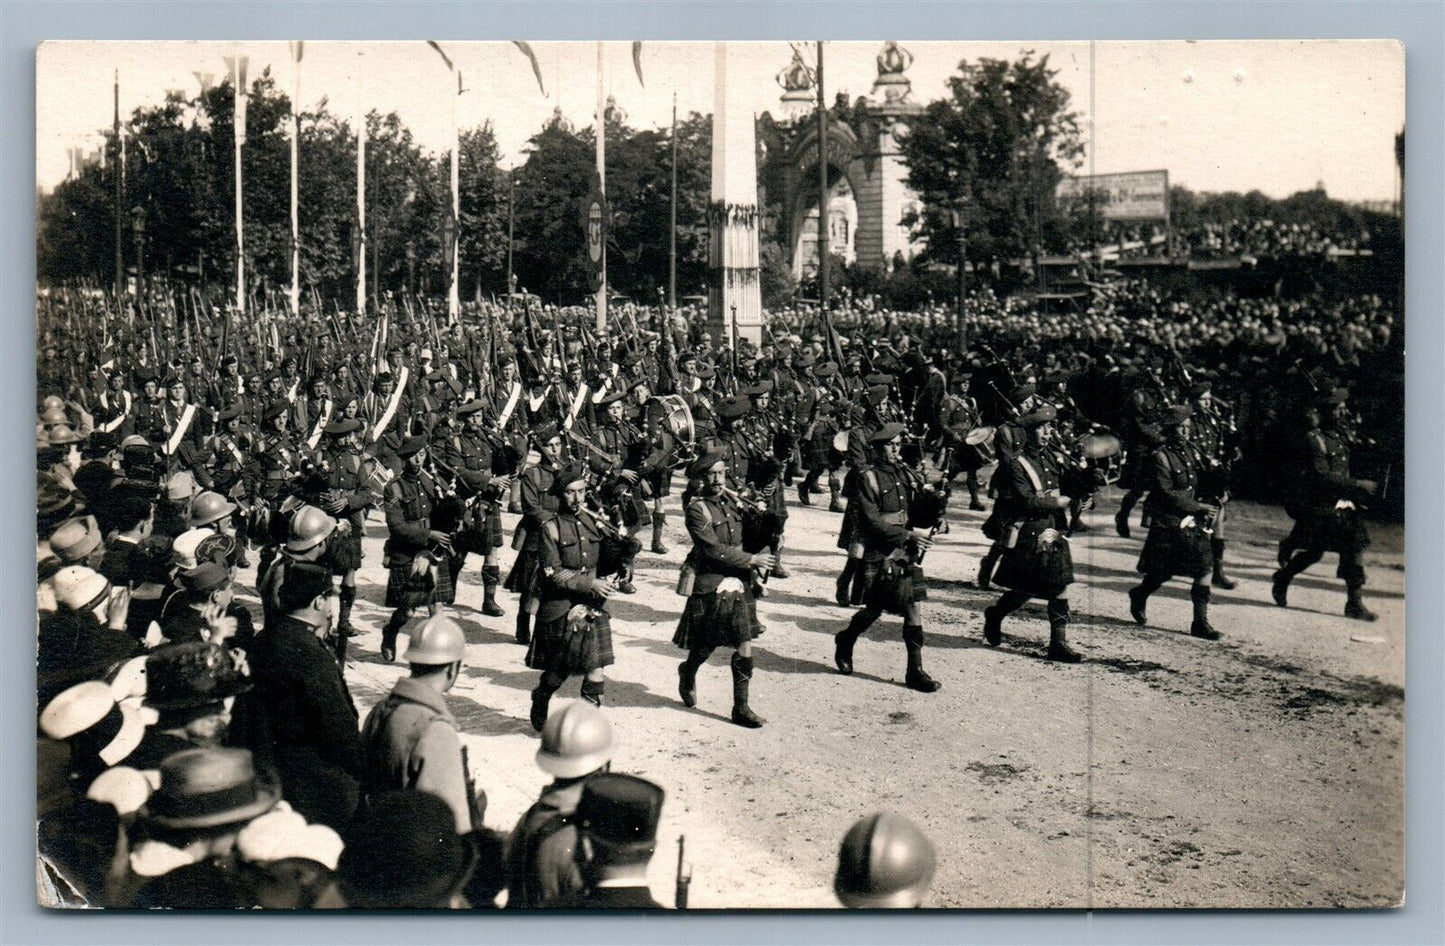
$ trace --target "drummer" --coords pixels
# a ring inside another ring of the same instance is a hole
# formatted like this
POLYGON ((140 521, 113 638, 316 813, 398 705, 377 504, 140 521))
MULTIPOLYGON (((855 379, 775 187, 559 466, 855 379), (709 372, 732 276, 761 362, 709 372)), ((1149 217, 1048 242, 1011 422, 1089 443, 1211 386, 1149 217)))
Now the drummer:
POLYGON ((946 393, 942 405, 940 417, 944 445, 952 447, 952 458, 946 473, 952 478, 960 470, 966 471, 966 483, 970 498, 969 510, 984 511, 987 507, 980 501, 978 471, 991 460, 993 428, 983 427, 976 401, 969 394, 971 372, 959 372, 954 388, 946 393), (983 431, 982 436, 971 436, 975 431, 983 431), (980 449, 985 444, 987 451, 980 449))
MULTIPOLYGON (((653 398, 651 383, 644 373, 633 377, 629 387, 631 402, 629 413, 634 424, 641 429, 649 447, 649 454, 656 454, 665 441, 664 432, 669 433, 667 407, 660 399, 653 398)), ((650 552, 664 556, 668 550, 662 541, 666 518, 663 501, 671 492, 672 468, 663 462, 643 479, 652 496, 652 536, 650 552)))

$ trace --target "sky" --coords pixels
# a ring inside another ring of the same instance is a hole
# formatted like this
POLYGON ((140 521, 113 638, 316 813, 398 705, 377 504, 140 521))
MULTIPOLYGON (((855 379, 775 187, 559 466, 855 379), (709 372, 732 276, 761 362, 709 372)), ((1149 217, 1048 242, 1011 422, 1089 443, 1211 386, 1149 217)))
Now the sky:
MULTIPOLYGON (((902 41, 915 58, 908 72, 914 101, 926 102, 946 96, 946 81, 962 60, 1017 57, 1024 49, 1050 57, 1091 140, 1085 172, 1104 173, 1167 168, 1171 182, 1199 191, 1258 190, 1277 198, 1323 183, 1331 196, 1350 201, 1392 200, 1397 187, 1393 140, 1405 120, 1404 48, 1393 41, 1299 41, 967 43, 902 41)), ((37 185, 49 189, 66 177, 69 147, 96 148, 112 121, 113 78, 119 70, 121 113, 161 101, 168 89, 198 92, 197 72, 226 75, 225 55, 248 55, 252 77, 269 65, 280 89, 290 95, 295 72, 287 42, 64 42, 42 44, 37 53, 37 185)), ((558 108, 578 127, 591 125, 597 96, 597 42, 533 42, 547 91, 544 97, 523 54, 510 42, 444 42, 443 48, 462 72, 464 88, 455 105, 462 129, 492 122, 506 164, 523 161, 525 143, 558 108)), ((325 98, 334 114, 353 115, 359 106, 399 114, 424 149, 446 152, 451 133, 448 70, 436 52, 421 42, 373 43, 307 42, 300 69, 300 100, 307 109, 325 98)), ((614 96, 635 128, 667 126, 675 95, 679 114, 713 111, 713 44, 651 41, 642 45, 643 86, 634 72, 629 42, 603 43, 603 93, 614 96)), ((830 104, 841 89, 852 99, 871 93, 881 41, 825 43, 825 93, 830 104)), ((745 97, 755 112, 780 113, 777 75, 792 59, 787 42, 754 42, 743 53, 756 68, 727 92, 745 97)))

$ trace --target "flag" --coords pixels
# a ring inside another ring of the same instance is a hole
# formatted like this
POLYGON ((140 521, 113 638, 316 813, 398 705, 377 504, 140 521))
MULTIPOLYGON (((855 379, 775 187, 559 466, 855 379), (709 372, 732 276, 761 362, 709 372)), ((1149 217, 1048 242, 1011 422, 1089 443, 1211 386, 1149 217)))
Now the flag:
POLYGON ((441 48, 437 42, 428 40, 427 44, 439 54, 447 66, 449 70, 456 69, 452 61, 441 48))
POLYGON ((544 99, 547 95, 540 66, 537 58, 529 43, 522 41, 513 41, 514 45, 528 58, 544 99))
POLYGON ((641 61, 642 41, 632 41, 632 57, 635 70, 640 85, 645 88, 645 82, 643 78, 641 61))
POLYGON ((825 306, 822 311, 822 317, 829 356, 841 369, 845 363, 845 359, 840 341, 829 312, 825 306))

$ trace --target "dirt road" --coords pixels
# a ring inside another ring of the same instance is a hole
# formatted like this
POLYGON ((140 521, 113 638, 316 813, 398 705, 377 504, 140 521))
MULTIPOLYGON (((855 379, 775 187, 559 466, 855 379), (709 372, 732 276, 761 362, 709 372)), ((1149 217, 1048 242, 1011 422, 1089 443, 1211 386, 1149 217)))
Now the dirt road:
MULTIPOLYGON (((1007 620, 1002 648, 981 643, 982 608, 995 597, 970 586, 985 542, 977 528, 984 514, 955 509, 951 530, 928 555, 927 668, 945 687, 931 696, 905 689, 899 619, 884 617, 858 645, 852 678, 834 672, 831 637, 851 615, 832 603, 832 584, 843 560, 834 545, 840 515, 792 504, 785 557, 793 577, 775 581, 759 609, 767 630, 757 645, 753 705, 770 723, 753 732, 729 724, 730 678, 723 654, 701 671, 697 710, 683 708, 675 691, 679 651, 669 643, 683 601, 672 591, 686 539, 673 497, 668 523, 669 556, 639 556, 638 595, 612 599, 617 663, 610 668, 606 704, 619 740, 614 768, 653 778, 669 791, 651 880, 657 897, 671 904, 676 837, 684 833, 694 866, 693 907, 829 907, 837 845, 852 820, 877 809, 894 809, 918 821, 937 844, 940 864, 928 905, 970 907, 1315 907, 1392 905, 1401 894, 1403 873, 1404 569, 1400 528, 1374 527, 1367 602, 1382 618, 1369 625, 1343 619, 1344 594, 1330 557, 1296 582, 1287 612, 1274 607, 1268 591, 1276 541, 1287 525, 1280 510, 1239 504, 1233 510, 1229 559, 1239 590, 1216 593, 1211 617, 1225 639, 1213 644, 1189 638, 1188 584, 1177 580, 1151 599, 1147 629, 1129 621, 1126 596, 1141 542, 1113 535, 1111 495, 1086 519, 1094 528, 1074 538, 1073 643, 1087 655, 1081 666, 1061 666, 1042 660, 1048 629, 1040 601, 1007 620)), ((503 594, 507 618, 482 618, 479 560, 471 558, 455 610, 471 642, 462 679, 449 697, 490 801, 488 824, 507 831, 545 782, 532 760, 538 742, 526 719, 535 679, 511 633, 516 597, 503 594)), ((384 526, 375 515, 369 525, 348 680, 364 715, 405 669, 378 661, 384 526)), ((575 679, 558 696, 577 698, 575 679)))

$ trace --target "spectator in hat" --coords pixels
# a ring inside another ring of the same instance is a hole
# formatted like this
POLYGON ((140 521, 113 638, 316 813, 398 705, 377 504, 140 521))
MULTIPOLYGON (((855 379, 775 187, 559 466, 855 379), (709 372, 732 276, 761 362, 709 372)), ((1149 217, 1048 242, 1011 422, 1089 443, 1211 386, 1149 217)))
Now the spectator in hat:
POLYGON ((665 794, 662 788, 644 779, 619 773, 601 773, 588 780, 584 785, 575 818, 578 826, 577 858, 586 891, 559 903, 560 907, 576 909, 663 909, 662 904, 653 898, 647 884, 647 870, 655 850, 657 829, 665 794))
POLYGON ((128 765, 141 769, 158 769, 161 763, 173 753, 187 749, 215 747, 226 743, 234 698, 252 689, 248 670, 239 653, 208 642, 194 641, 163 646, 150 653, 145 662, 146 691, 144 705, 157 713, 157 718, 127 761, 128 765))
POLYGON ((278 592, 278 617, 258 634, 249 654, 255 689, 243 698, 246 712, 255 714, 247 741, 263 762, 274 761, 288 800, 307 820, 341 828, 352 817, 359 800, 360 753, 358 715, 334 657, 325 643, 338 617, 339 605, 329 569, 315 563, 297 563, 289 568, 278 592))

